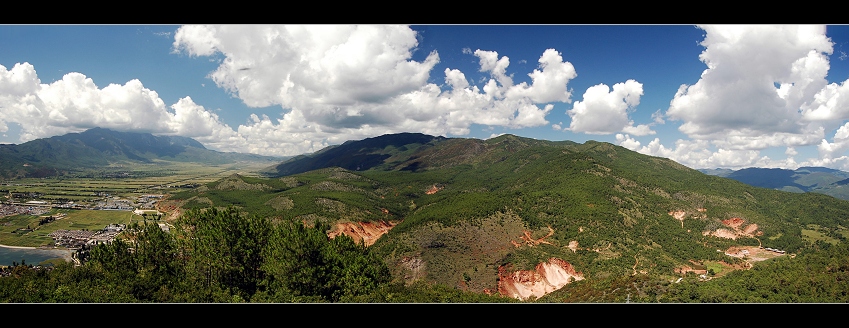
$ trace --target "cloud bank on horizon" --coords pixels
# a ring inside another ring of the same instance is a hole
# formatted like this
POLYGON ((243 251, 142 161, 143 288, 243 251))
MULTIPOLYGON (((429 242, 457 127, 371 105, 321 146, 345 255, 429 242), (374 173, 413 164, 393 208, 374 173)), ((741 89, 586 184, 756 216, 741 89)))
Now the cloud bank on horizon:
POLYGON ((684 122, 677 128, 690 138, 677 140, 674 148, 665 148, 657 137, 644 147, 628 135, 617 134, 616 139, 624 146, 642 153, 671 158, 693 167, 731 167, 762 166, 797 167, 801 165, 834 167, 846 170, 849 164, 845 151, 849 146, 849 123, 840 125, 849 118, 846 83, 827 83, 826 76, 829 70, 829 59, 824 55, 833 53, 833 44, 826 35, 825 26, 702 26, 707 35, 700 44, 706 48, 699 57, 707 66, 696 84, 680 86, 664 116, 669 120, 684 122), (801 163, 794 161, 795 147, 817 145, 820 156, 801 163), (782 161, 759 156, 758 151, 768 147, 786 147, 788 156, 782 161), (836 130, 832 143, 826 140, 826 133, 836 130), (718 147, 717 151, 708 150, 710 146, 718 147))
POLYGON ((411 27, 382 25, 348 26, 314 25, 303 26, 263 25, 181 25, 173 34, 171 55, 183 55, 195 60, 210 60, 219 63, 207 76, 215 86, 251 108, 278 107, 279 117, 248 112, 243 123, 232 123, 186 94, 170 106, 138 79, 99 88, 84 72, 70 72, 54 82, 42 83, 33 64, 21 61, 8 68, 0 64, 0 133, 10 132, 10 123, 20 127, 20 142, 98 127, 195 138, 211 149, 283 156, 312 152, 333 144, 391 133, 414 132, 447 136, 469 136, 476 128, 498 128, 521 136, 523 132, 542 128, 562 134, 599 136, 640 153, 670 158, 693 168, 715 168, 825 166, 849 171, 849 103, 846 82, 827 82, 834 42, 826 35, 826 26, 698 26, 704 32, 699 59, 705 66, 701 76, 678 81, 680 87, 665 108, 654 111, 639 107, 649 86, 633 78, 622 81, 583 81, 588 87, 576 93, 574 87, 582 67, 572 64, 565 53, 553 47, 536 54, 536 62, 511 68, 511 59, 493 49, 462 48, 463 64, 443 61, 437 48, 415 58, 423 36, 411 27), (797 161, 798 150, 816 147, 816 155, 797 161), (783 158, 762 154, 766 148, 784 148, 783 158), (660 127, 677 125, 677 136, 661 132, 660 127))

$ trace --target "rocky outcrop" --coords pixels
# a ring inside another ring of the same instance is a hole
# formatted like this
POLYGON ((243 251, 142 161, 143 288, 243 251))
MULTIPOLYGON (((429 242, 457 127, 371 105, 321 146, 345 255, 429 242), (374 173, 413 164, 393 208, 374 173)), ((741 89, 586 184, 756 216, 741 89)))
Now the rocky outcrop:
POLYGON ((558 258, 550 258, 548 262, 539 263, 533 270, 528 270, 510 271, 510 264, 499 267, 498 272, 499 276, 498 287, 498 291, 500 295, 516 298, 522 300, 526 300, 532 297, 538 298, 561 288, 571 282, 584 279, 583 274, 576 271, 570 263, 558 258))
POLYGON ((735 230, 740 228, 745 221, 743 219, 734 217, 729 219, 723 220, 722 221, 723 224, 730 227, 735 229, 735 230))
POLYGON ((335 229, 328 233, 329 238, 334 238, 340 234, 344 234, 350 237, 357 243, 363 242, 367 246, 373 245, 375 241, 394 227, 397 223, 386 221, 374 221, 370 222, 340 222, 336 224, 335 229))
POLYGON ((444 186, 436 184, 435 184, 429 188, 429 189, 424 192, 429 195, 434 194, 443 189, 444 189, 444 186))
POLYGON ((403 257, 400 263, 405 270, 404 278, 406 282, 414 282, 423 278, 426 274, 424 261, 418 256, 412 257, 403 257))
POLYGON ((579 244, 577 241, 573 240, 574 241, 570 241, 567 247, 568 248, 573 251, 574 254, 579 248, 579 244))
POLYGON ((758 230, 758 225, 753 223, 743 226, 747 221, 736 217, 720 221, 726 226, 734 230, 722 228, 717 229, 714 231, 706 231, 702 234, 706 236, 710 235, 717 237, 731 239, 735 240, 741 237, 754 237, 763 235, 762 231, 758 230))

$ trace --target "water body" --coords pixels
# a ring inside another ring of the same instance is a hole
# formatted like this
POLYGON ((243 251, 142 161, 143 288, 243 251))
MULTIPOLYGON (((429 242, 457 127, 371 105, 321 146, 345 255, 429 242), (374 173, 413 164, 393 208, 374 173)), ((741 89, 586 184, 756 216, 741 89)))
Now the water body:
POLYGON ((23 261, 28 265, 36 265, 48 259, 62 258, 70 262, 72 250, 63 249, 49 249, 13 248, 0 246, 0 266, 12 266, 14 261, 19 264, 23 261))

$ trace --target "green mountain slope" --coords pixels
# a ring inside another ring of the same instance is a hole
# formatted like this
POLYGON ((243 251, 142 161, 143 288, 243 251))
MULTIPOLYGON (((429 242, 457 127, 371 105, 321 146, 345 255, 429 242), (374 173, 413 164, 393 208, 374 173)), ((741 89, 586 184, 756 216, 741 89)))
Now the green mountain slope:
POLYGON ((507 135, 487 140, 453 138, 392 142, 394 134, 367 143, 351 142, 321 152, 341 159, 346 168, 330 167, 306 156, 277 166, 306 171, 264 179, 235 176, 171 197, 183 201, 185 209, 230 206, 277 221, 323 222, 336 229, 364 222, 390 222, 391 229, 369 247, 386 261, 396 281, 436 284, 476 292, 515 296, 514 290, 522 288, 510 274, 523 270, 544 269, 554 272, 550 263, 567 263, 572 281, 545 298, 576 297, 569 288, 602 288, 612 280, 643 276, 652 281, 668 281, 687 276, 686 269, 719 262, 740 266, 754 260, 725 255, 733 249, 766 247, 782 251, 784 256, 810 248, 814 236, 830 236, 843 241, 849 222, 849 202, 818 193, 792 193, 756 187, 693 170, 668 159, 643 155, 608 143, 589 141, 585 143, 543 141, 507 135), (365 163, 355 170, 358 159, 365 163))
POLYGON ((417 133, 401 133, 399 134, 386 135, 357 141, 349 141, 341 145, 329 147, 312 154, 297 156, 275 166, 267 171, 276 176, 295 174, 322 168, 337 167, 353 170, 366 170, 383 164, 391 158, 403 157, 411 152, 415 151, 422 147, 429 147, 446 139, 417 133))

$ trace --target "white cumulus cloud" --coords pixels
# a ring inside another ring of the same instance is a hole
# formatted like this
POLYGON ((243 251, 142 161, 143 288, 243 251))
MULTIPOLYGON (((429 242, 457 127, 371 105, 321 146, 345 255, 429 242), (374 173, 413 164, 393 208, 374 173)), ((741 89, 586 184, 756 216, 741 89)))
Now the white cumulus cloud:
POLYGON ((439 62, 439 55, 434 51, 422 63, 411 60, 412 50, 417 44, 415 31, 403 26, 377 25, 354 26, 340 25, 237 25, 205 26, 191 25, 182 27, 175 33, 174 49, 196 56, 208 56, 219 52, 226 58, 210 76, 217 85, 232 92, 248 105, 254 107, 280 105, 286 108, 320 108, 304 113, 309 117, 331 121, 335 107, 361 103, 379 103, 398 94, 413 91, 425 84, 434 65, 439 62))
POLYGON ((633 138, 631 138, 629 134, 624 134, 624 135, 620 133, 615 135, 616 140, 618 145, 622 146, 631 150, 638 150, 640 147, 641 143, 633 138))
POLYGON ((447 68, 443 71, 445 84, 442 86, 429 82, 431 71, 439 61, 439 54, 434 50, 421 61, 411 59, 417 46, 416 32, 406 26, 375 25, 363 26, 310 25, 302 26, 267 25, 228 25, 220 26, 193 25, 181 27, 175 34, 174 51, 192 56, 223 56, 220 66, 208 76, 220 87, 227 90, 251 107, 281 106, 281 115, 277 118, 255 116, 251 121, 236 128, 238 134, 249 140, 250 147, 264 154, 295 155, 347 140, 397 132, 419 132, 437 135, 466 135, 473 124, 519 128, 547 125, 546 117, 554 107, 552 102, 570 102, 569 81, 576 76, 574 68, 554 49, 547 50, 539 57, 539 67, 528 74, 532 82, 514 85, 509 69, 510 59, 494 51, 463 49, 464 54, 477 57, 481 72, 488 72, 491 78, 480 85, 473 85, 459 69, 447 68))
POLYGON ((21 142, 95 127, 193 137, 213 149, 272 155, 295 155, 319 150, 327 145, 389 133, 419 132, 437 135, 466 135, 473 124, 518 128, 548 125, 546 118, 557 102, 570 102, 569 81, 576 76, 574 67, 552 48, 540 55, 538 68, 528 73, 531 82, 513 85, 508 58, 486 50, 464 50, 464 54, 479 58, 480 71, 488 72, 492 79, 476 86, 457 68, 444 69, 444 85, 430 82, 432 69, 440 60, 435 50, 420 60, 412 59, 418 43, 416 32, 406 26, 374 25, 357 26, 317 25, 290 26, 286 25, 187 25, 174 32, 173 52, 194 57, 206 57, 220 65, 207 75, 214 83, 251 107, 281 106, 280 116, 244 113, 250 118, 244 124, 232 127, 224 124, 216 114, 186 96, 167 106, 155 91, 147 88, 138 79, 102 87, 81 72, 68 73, 61 80, 48 84, 41 83, 32 64, 20 63, 9 69, 0 65, 0 132, 9 131, 8 123, 21 125, 21 142))
POLYGON ((803 143, 809 143, 817 138, 810 138, 819 131, 801 119, 800 108, 814 100, 814 96, 827 84, 825 78, 829 67, 826 55, 832 53, 832 46, 823 26, 762 25, 747 26, 722 25, 718 26, 700 26, 707 34, 701 44, 706 47, 699 58, 708 66, 695 84, 681 86, 671 102, 666 114, 669 119, 684 121, 679 130, 692 138, 703 139, 721 139, 725 136, 732 136, 725 142, 745 144, 750 142, 744 138, 779 134, 783 137, 797 135, 790 143, 797 145, 798 139, 804 139, 803 143))
POLYGON ((573 108, 566 113, 571 117, 570 130, 574 132, 581 132, 591 134, 609 134, 619 132, 624 132, 639 136, 656 133, 647 125, 634 126, 634 122, 628 118, 628 112, 633 110, 640 102, 640 98, 643 94, 643 85, 635 80, 627 80, 626 82, 614 84, 612 90, 605 84, 598 84, 587 89, 583 96, 583 101, 576 101, 573 108))
POLYGON ((220 121, 217 115, 196 104, 187 96, 168 108, 155 91, 145 88, 139 80, 131 80, 124 84, 110 84, 100 89, 92 79, 75 72, 64 75, 62 79, 49 84, 41 84, 33 65, 26 63, 18 63, 10 71, 0 64, 0 123, 7 129, 5 122, 14 122, 21 126, 20 142, 74 132, 80 132, 96 126, 121 131, 129 131, 192 137, 214 149, 226 151, 243 151, 247 145, 245 138, 239 135, 231 128, 220 121))
POLYGON ((165 105, 156 92, 145 88, 139 80, 131 80, 122 85, 111 84, 99 89, 93 80, 80 73, 67 73, 62 79, 49 84, 41 84, 34 67, 28 63, 17 64, 10 72, 0 64, 0 94, 3 94, 0 115, 0 119, 7 122, 14 122, 22 125, 21 138, 22 142, 38 138, 79 131, 94 127, 147 132, 168 132, 168 115, 165 105))
POLYGON ((539 59, 539 66, 542 70, 536 69, 529 75, 532 81, 530 87, 525 81, 507 90, 507 97, 526 97, 536 103, 562 102, 571 103, 571 93, 567 87, 569 81, 577 76, 577 74, 572 64, 568 62, 564 62, 561 54, 554 49, 547 49, 539 59))
POLYGON ((711 167, 740 168, 750 166, 794 168, 805 165, 847 168, 849 144, 843 137, 849 129, 844 123, 849 117, 849 89, 846 82, 829 83, 826 79, 830 66, 828 57, 833 51, 833 43, 826 35, 826 27, 814 25, 749 25, 698 26, 705 31, 705 38, 701 43, 705 48, 700 57, 707 67, 695 84, 681 86, 670 103, 664 118, 682 122, 678 129, 693 140, 680 141, 671 150, 661 146, 653 148, 642 147, 639 151, 652 154, 664 153, 683 164, 698 168, 711 167), (819 157, 796 162, 797 148, 818 145, 819 157), (759 154, 762 149, 785 147, 785 159, 773 159, 759 154), (704 147, 696 155, 687 154, 690 150, 689 144, 698 144, 704 147), (832 143, 824 138, 832 132, 834 136, 832 143))

